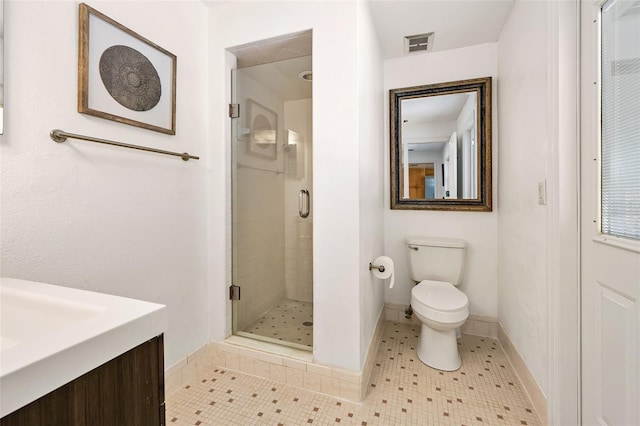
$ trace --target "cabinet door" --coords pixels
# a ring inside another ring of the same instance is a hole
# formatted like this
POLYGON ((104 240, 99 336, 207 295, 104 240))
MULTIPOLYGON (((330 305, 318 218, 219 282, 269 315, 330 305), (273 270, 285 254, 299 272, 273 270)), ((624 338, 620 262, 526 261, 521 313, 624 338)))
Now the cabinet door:
POLYGON ((140 345, 133 349, 68 383, 24 407, 0 419, 0 426, 72 426, 89 425, 156 426, 165 424, 164 393, 163 336, 161 335, 140 345))

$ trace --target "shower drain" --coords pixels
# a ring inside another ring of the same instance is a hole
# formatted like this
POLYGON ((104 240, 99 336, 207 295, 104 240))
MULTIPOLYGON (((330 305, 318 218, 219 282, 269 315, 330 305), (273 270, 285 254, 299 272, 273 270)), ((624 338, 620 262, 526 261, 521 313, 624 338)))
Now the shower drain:
POLYGON ((306 321, 302 323, 304 324, 302 325, 307 326, 313 326, 313 322, 309 321, 306 321))

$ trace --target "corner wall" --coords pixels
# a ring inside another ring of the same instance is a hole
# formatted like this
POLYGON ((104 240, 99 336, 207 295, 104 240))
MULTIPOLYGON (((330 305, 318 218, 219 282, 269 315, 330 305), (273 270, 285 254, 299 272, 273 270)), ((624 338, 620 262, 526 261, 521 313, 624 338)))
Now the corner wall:
POLYGON ((547 296, 548 270, 548 206, 538 205, 538 182, 547 180, 548 144, 552 134, 546 108, 550 106, 549 58, 547 49, 549 40, 548 2, 515 2, 513 10, 501 33, 498 44, 498 55, 500 126, 499 184, 498 197, 500 208, 498 220, 498 276, 499 280, 498 301, 500 322, 541 388, 546 394, 548 360, 547 349, 548 329, 547 296))
POLYGON ((489 76, 493 76, 493 138, 492 142, 493 156, 493 212, 466 212, 405 210, 390 210, 390 180, 388 166, 385 171, 384 217, 385 221, 385 253, 394 259, 396 270, 396 282, 393 289, 385 289, 385 302, 409 305, 411 290, 414 284, 409 275, 405 242, 407 236, 418 235, 461 238, 468 242, 466 266, 461 289, 469 298, 471 314, 496 317, 498 312, 497 301, 497 225, 499 203, 496 203, 498 164, 498 132, 496 103, 497 71, 497 44, 485 44, 466 48, 431 53, 421 53, 400 58, 389 59, 384 62, 385 129, 387 145, 385 149, 385 164, 389 164, 389 108, 388 91, 392 89, 489 76))
POLYGON ((314 308, 314 361, 355 371, 362 370, 361 340, 370 340, 369 333, 361 334, 362 307, 360 281, 363 267, 360 252, 360 149, 359 120, 364 119, 373 122, 379 115, 359 113, 358 58, 358 2, 346 1, 329 2, 309 1, 302 7, 294 2, 228 2, 209 5, 209 74, 211 87, 210 112, 211 152, 212 172, 209 179, 212 199, 220 201, 210 204, 209 256, 210 328, 213 340, 222 341, 229 331, 229 304, 225 297, 230 278, 230 266, 228 262, 229 230, 228 210, 230 203, 228 187, 229 153, 228 141, 229 123, 225 110, 229 99, 228 86, 230 59, 225 49, 235 46, 310 29, 313 33, 313 162, 314 240, 313 244, 314 308), (252 25, 236 25, 237 21, 252 25))
POLYGON ((360 254, 358 268, 360 275, 360 304, 361 308, 360 321, 360 368, 364 367, 378 321, 379 316, 383 315, 384 291, 388 280, 383 281, 374 277, 368 266, 376 257, 384 254, 384 204, 383 200, 384 150, 383 123, 380 119, 380 114, 384 107, 383 80, 383 65, 380 49, 367 2, 359 2, 358 15, 358 77, 359 103, 358 107, 359 129, 359 210, 360 254))
POLYGON ((1 222, 1 275, 135 298, 164 304, 168 306, 169 327, 165 335, 166 366, 170 365, 207 341, 206 267, 206 242, 207 104, 202 94, 208 90, 206 76, 207 26, 206 9, 200 2, 156 2, 151 9, 146 2, 93 1, 91 6, 177 55, 177 134, 172 136, 77 113, 78 3, 70 1, 5 1, 5 134, 0 136, 1 222), (49 132, 56 127, 71 132, 202 156, 200 161, 183 162, 178 158, 73 140, 58 145, 49 138, 49 132), (175 22, 189 22, 189 32, 176 26, 175 22))

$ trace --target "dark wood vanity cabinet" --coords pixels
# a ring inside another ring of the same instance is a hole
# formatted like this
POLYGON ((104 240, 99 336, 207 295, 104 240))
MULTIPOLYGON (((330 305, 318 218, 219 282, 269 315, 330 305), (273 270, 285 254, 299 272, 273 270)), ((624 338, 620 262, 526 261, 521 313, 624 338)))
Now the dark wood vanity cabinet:
POLYGON ((77 426, 81 425, 94 426, 130 426, 165 425, 163 335, 161 335, 136 347, 12 413, 0 419, 0 426, 77 426))

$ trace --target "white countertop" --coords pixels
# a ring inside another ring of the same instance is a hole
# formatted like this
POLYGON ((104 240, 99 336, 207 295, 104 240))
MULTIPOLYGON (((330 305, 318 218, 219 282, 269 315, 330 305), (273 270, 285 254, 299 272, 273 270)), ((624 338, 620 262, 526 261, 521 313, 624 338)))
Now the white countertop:
POLYGON ((0 418, 14 411, 146 341, 163 333, 167 327, 167 313, 164 305, 76 289, 10 278, 0 278, 0 418))

